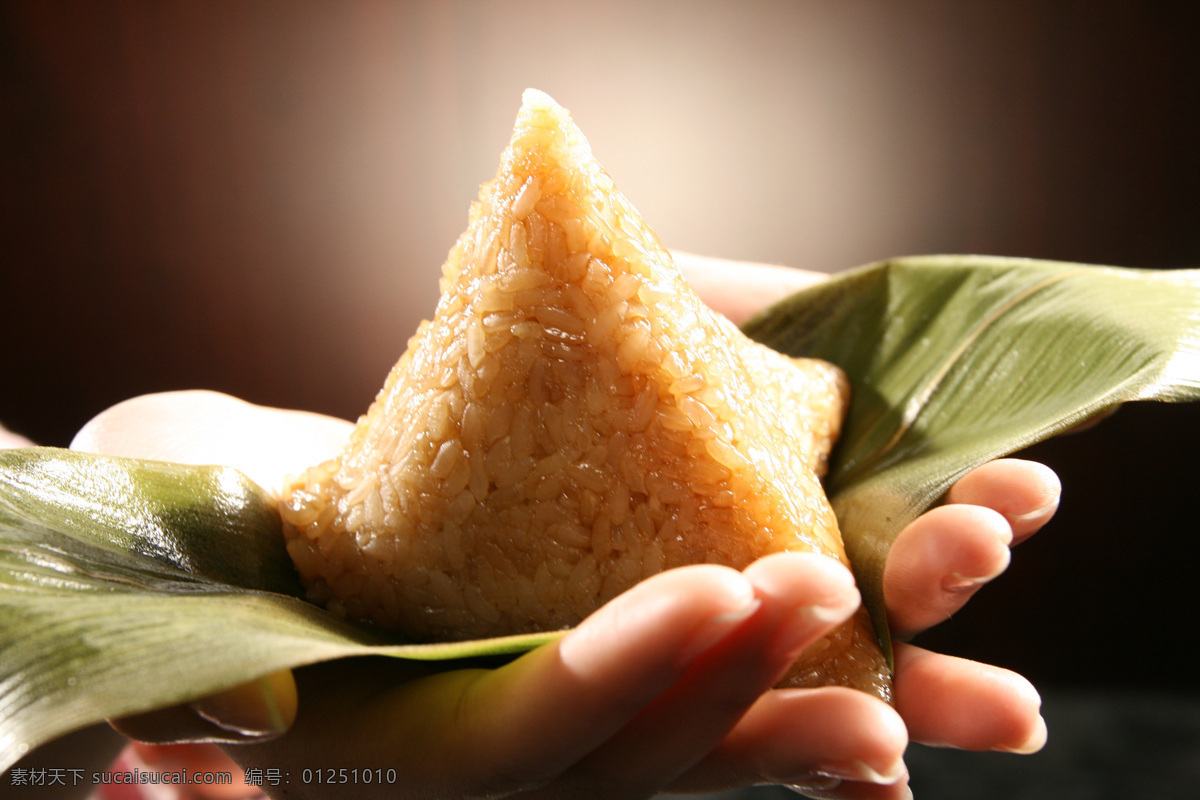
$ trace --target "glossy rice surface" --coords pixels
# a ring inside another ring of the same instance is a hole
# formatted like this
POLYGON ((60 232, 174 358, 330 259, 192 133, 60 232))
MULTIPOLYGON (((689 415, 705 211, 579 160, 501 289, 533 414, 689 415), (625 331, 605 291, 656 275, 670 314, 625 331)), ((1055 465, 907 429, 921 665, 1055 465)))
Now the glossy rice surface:
MULTIPOLYGON (((288 549, 313 600, 344 616, 371 622, 416 640, 457 640, 572 626, 608 600, 658 571, 708 561, 741 568, 763 555, 784 550, 810 550, 846 561, 835 518, 819 482, 846 409, 849 386, 842 372, 826 362, 788 358, 752 342, 695 296, 656 237, 592 157, 590 147, 565 110, 532 89, 526 96, 496 178, 482 187, 466 227, 443 267, 442 295, 432 321, 422 324, 339 459, 312 468, 288 484, 282 505, 288 549)), ((889 697, 887 671, 864 612, 803 654, 787 680, 794 685, 845 684, 889 697)))

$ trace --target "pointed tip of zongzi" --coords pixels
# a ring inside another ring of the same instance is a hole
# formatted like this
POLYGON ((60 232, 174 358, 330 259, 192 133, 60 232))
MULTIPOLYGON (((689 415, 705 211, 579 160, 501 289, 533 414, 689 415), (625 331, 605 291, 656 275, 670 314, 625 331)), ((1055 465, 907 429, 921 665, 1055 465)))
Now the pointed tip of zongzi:
MULTIPOLYGON (((308 471, 286 492, 283 507, 291 554, 314 600, 350 617, 367 619, 415 638, 464 639, 570 626, 612 597, 658 571, 691 563, 716 562, 739 568, 770 552, 802 548, 846 560, 834 517, 818 480, 846 407, 845 377, 831 364, 787 358, 752 342, 698 299, 650 229, 596 161, 568 113, 542 92, 528 91, 496 177, 485 185, 444 268, 441 297, 433 321, 423 324, 339 459, 308 471)), ((801 664, 804 681, 876 686, 883 663, 860 614, 801 664)))

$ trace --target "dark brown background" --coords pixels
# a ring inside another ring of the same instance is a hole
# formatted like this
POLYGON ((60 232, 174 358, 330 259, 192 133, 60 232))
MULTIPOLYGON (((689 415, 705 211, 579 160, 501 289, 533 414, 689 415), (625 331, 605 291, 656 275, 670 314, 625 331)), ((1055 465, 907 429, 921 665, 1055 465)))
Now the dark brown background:
MULTIPOLYGON (((597 12, 559 3, 1 3, 0 14, 0 420, 40 442, 62 446, 88 417, 131 394, 179 388, 210 387, 261 402, 353 417, 364 410, 420 318, 432 310, 440 261, 463 225, 476 186, 491 175, 525 85, 544 88, 573 111, 601 159, 669 246, 832 271, 906 252, 973 252, 1164 268, 1200 265, 1200 14, 1196 3, 860 2, 835 3, 607 3, 597 12)), ((1096 430, 1036 447, 1032 454, 1058 469, 1067 487, 1061 518, 1017 552, 1009 574, 925 643, 1020 669, 1042 684, 1195 689, 1190 648, 1196 633, 1198 407, 1129 407, 1096 430)))

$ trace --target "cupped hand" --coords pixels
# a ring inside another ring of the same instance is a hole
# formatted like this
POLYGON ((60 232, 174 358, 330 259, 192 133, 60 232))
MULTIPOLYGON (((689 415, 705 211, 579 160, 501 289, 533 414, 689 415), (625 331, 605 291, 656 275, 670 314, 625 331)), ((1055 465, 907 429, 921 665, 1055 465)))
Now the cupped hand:
MULTIPOLYGON (((944 504, 927 512, 899 533, 889 552, 884 574, 884 596, 896 648, 895 703, 914 742, 976 750, 997 750, 1026 753, 1041 749, 1047 735, 1036 690, 1023 677, 1005 669, 931 652, 902 642, 950 617, 978 590, 1007 569, 1011 547, 1027 539, 1049 521, 1058 507, 1062 487, 1055 472, 1041 464, 1016 459, 1000 459, 973 470, 951 487, 944 504)), ((747 264, 676 252, 676 261, 708 304, 740 325, 763 307, 827 278, 824 274, 765 264, 747 264)))
MULTIPOLYGON (((814 555, 790 553, 766 557, 742 571, 709 565, 674 570, 648 579, 600 609, 563 638, 501 666, 353 659, 296 670, 299 699, 282 726, 253 730, 259 706, 287 707, 292 684, 279 678, 201 701, 199 723, 187 722, 189 708, 117 722, 119 728, 138 738, 161 741, 195 738, 242 740, 225 748, 241 765, 289 773, 286 797, 337 797, 348 786, 300 779, 305 769, 370 770, 384 781, 353 787, 357 796, 645 797, 660 791, 699 792, 758 783, 789 784, 814 797, 899 799, 909 795, 902 754, 909 739, 946 746, 1030 753, 1046 739, 1036 691, 1015 673, 901 644, 896 649, 896 708, 846 688, 771 689, 799 651, 848 618, 860 601, 849 572, 836 562, 814 555), (242 734, 223 736, 211 728, 233 716, 242 734)), ((1052 516, 1060 492, 1053 472, 1029 461, 999 460, 971 472, 952 488, 946 504, 923 515, 898 536, 884 574, 884 595, 894 630, 901 639, 943 620, 1007 566, 1009 546, 1033 533, 1052 516)), ((337 454, 351 424, 315 415, 255 407, 222 395, 200 392, 144 396, 114 407, 83 429, 72 446, 92 452, 238 466, 267 489, 278 490, 285 474, 337 454)), ((685 256, 681 265, 713 305, 735 319, 767 298, 726 309, 720 301, 721 276, 780 295, 821 277, 774 268, 704 261, 713 281, 697 280, 685 256)))
MULTIPOLYGON (((1044 741, 1036 691, 1010 671, 897 645, 896 710, 861 692, 840 688, 771 690, 798 651, 846 619, 860 602, 849 572, 833 560, 807 554, 781 554, 762 559, 742 572, 710 565, 679 569, 649 579, 604 607, 562 639, 499 668, 356 659, 296 670, 300 705, 288 732, 272 740, 226 748, 242 765, 300 773, 305 768, 391 769, 414 796, 464 797, 487 792, 536 796, 640 797, 662 790, 702 791, 763 782, 801 786, 816 797, 905 797, 902 753, 909 739, 963 748, 1030 751, 1044 741)), ((884 586, 894 630, 903 637, 936 623, 961 607, 975 589, 1004 570, 1013 536, 1027 537, 1051 516, 1059 493, 1053 472, 1030 462, 1001 459, 967 474, 949 493, 948 504, 927 512, 900 534, 889 557, 884 586)), ((286 473, 336 454, 351 424, 315 415, 267 409, 207 391, 143 396, 114 407, 83 429, 72 446, 96 452, 245 467, 266 488, 277 491, 286 473)), ((205 726, 231 716, 241 721, 225 727, 252 731, 261 687, 201 701, 205 717, 188 721, 186 709, 118 722, 119 729, 140 739, 251 738, 204 735, 205 726)), ((297 796, 327 797, 330 786, 308 785, 297 796)), ((289 689, 276 678, 274 691, 287 707, 289 689)))

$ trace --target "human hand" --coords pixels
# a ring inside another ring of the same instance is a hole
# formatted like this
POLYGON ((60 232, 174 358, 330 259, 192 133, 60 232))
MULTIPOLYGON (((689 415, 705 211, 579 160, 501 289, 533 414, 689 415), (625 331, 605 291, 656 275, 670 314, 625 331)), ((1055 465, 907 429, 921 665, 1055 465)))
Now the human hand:
MULTIPOLYGON (((300 710, 289 732, 271 742, 227 748, 243 765, 298 770, 319 765, 396 769, 407 787, 462 797, 483 789, 512 791, 553 778, 542 790, 552 796, 569 796, 569 787, 588 787, 587 796, 640 796, 663 788, 698 791, 764 781, 805 785, 830 797, 904 797, 902 785, 876 787, 850 778, 904 779, 900 759, 908 738, 960 747, 1024 750, 1041 744, 1037 696, 1022 679, 1006 671, 898 645, 897 712, 865 694, 845 689, 769 690, 799 648, 848 617, 858 601, 848 571, 828 559, 791 553, 762 560, 743 573, 714 566, 678 570, 650 579, 602 609, 567 637, 498 669, 377 659, 353 660, 297 670, 300 710), (802 615, 793 611, 815 604, 825 610, 802 615), (807 619, 789 628, 782 619, 807 619)), ((1047 504, 1044 467, 1001 460, 970 474, 956 485, 948 505, 925 514, 898 538, 885 574, 885 588, 897 632, 912 633, 957 610, 978 584, 956 576, 989 577, 1006 565, 1008 530, 1031 534, 1053 511, 1026 516, 1047 504)), ((209 392, 142 397, 113 408, 82 432, 75 445, 127 455, 185 460, 204 443, 202 460, 245 466, 272 489, 297 462, 250 463, 245 456, 295 449, 296 438, 310 442, 309 462, 336 451, 337 429, 349 432, 349 423, 264 409, 209 392), (118 442, 127 426, 140 431, 139 444, 130 448, 118 442), (292 438, 273 447, 271 436, 292 438)), ((204 719, 181 709, 118 722, 118 728, 141 739, 222 738, 204 728, 224 716, 227 728, 253 729, 263 701, 243 691, 241 699, 203 700, 204 719)), ((289 687, 274 688, 287 706, 289 687)))
MULTIPOLYGON (((1002 573, 1009 563, 1010 547, 1024 541, 1050 520, 1058 506, 1061 488, 1057 475, 1044 465, 1016 459, 999 459, 968 473, 948 492, 944 505, 930 510, 899 533, 889 552, 884 574, 884 592, 892 635, 896 641, 895 702, 913 741, 965 749, 1034 752, 1044 744, 1047 733, 1039 713, 1040 699, 1027 680, 1008 670, 938 654, 902 642, 952 616, 981 587, 1002 573)), ((771 265, 738 263, 676 251, 675 261, 707 303, 739 325, 769 304, 825 279, 825 274, 771 265)))
MULTIPOLYGON (((973 749, 1035 750, 1044 739, 1036 694, 1025 680, 1009 672, 900 645, 897 649, 896 709, 849 689, 770 690, 798 648, 817 639, 852 613, 858 599, 847 570, 827 559, 788 553, 764 559, 742 572, 707 566, 673 571, 650 579, 603 608, 562 639, 499 668, 359 659, 298 670, 300 711, 289 731, 275 740, 226 748, 244 765, 298 771, 319 766, 396 769, 403 786, 375 785, 381 792, 456 797, 485 792, 529 796, 645 796, 660 790, 702 791, 760 782, 800 784, 816 797, 905 797, 902 754, 908 738, 973 749)), ((1026 462, 998 461, 967 476, 953 489, 947 505, 922 516, 898 537, 885 573, 885 595, 896 631, 909 635, 955 611, 978 586, 1004 569, 1012 533, 1027 537, 1052 515, 1058 492, 1054 473, 1026 462)), ((266 487, 276 488, 286 472, 333 455, 348 434, 349 423, 257 408, 201 392, 147 397, 116 407, 85 428, 75 445, 100 452, 237 465, 266 487)), ((124 730, 146 738, 178 738, 190 726, 179 716, 148 715, 124 730)), ((244 730, 258 700, 215 703, 208 699, 206 723, 232 712, 244 730)), ((337 792, 333 786, 290 787, 304 797, 337 792)), ((735 277, 740 289, 755 268, 739 265, 735 277)), ((717 300, 737 296, 729 287, 708 295, 720 310, 717 300)), ((768 288, 791 276, 773 272, 768 288)), ((710 261, 718 288, 722 267, 710 261)))
POLYGON ((0 423, 0 449, 17 448, 32 446, 32 442, 24 436, 10 431, 0 423))

